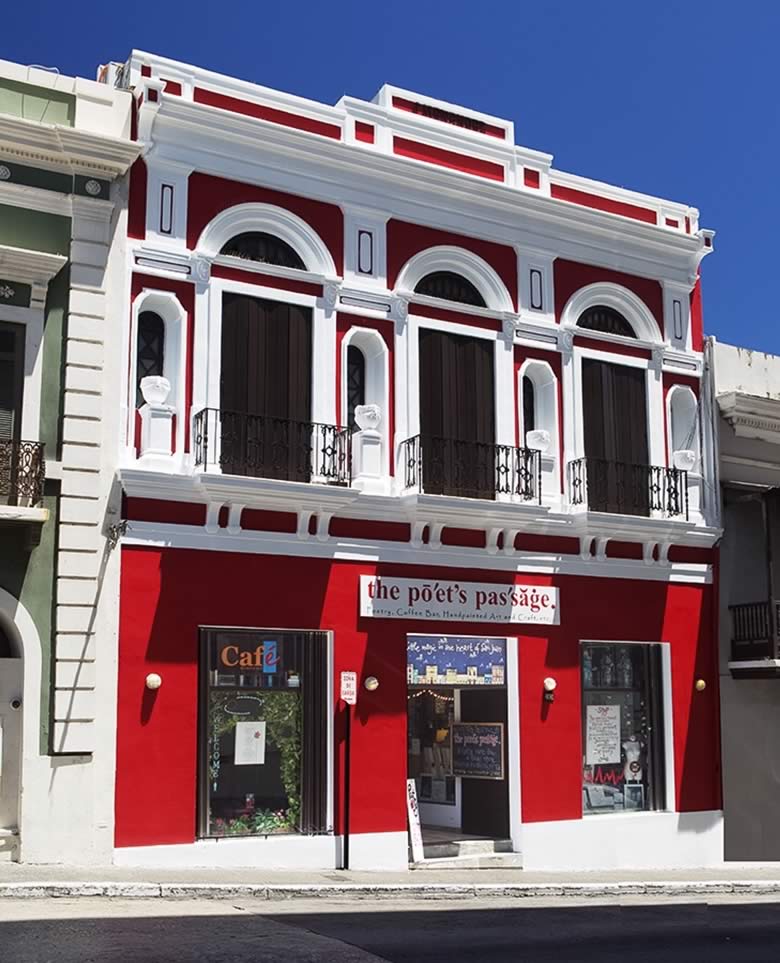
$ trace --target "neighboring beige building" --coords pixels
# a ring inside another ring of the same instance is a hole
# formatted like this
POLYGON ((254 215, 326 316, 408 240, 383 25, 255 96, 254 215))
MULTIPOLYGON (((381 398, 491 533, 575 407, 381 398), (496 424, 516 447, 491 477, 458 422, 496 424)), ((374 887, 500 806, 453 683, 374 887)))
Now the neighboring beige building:
POLYGON ((719 343, 714 348, 714 374, 720 419, 720 482, 722 490, 724 535, 721 546, 720 577, 720 654, 725 831, 724 842, 726 860, 780 860, 780 738, 780 485, 780 357, 719 343))

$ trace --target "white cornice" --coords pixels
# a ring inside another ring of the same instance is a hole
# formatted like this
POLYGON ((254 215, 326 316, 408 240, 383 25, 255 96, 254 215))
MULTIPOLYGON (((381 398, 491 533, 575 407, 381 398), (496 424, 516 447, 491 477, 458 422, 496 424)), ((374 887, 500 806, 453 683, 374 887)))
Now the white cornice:
POLYGON ((164 96, 154 126, 154 149, 147 158, 151 164, 158 155, 163 163, 183 163, 213 175, 298 193, 305 182, 307 195, 332 203, 389 211, 390 216, 558 256, 690 287, 694 283, 703 247, 703 237, 666 230, 625 217, 577 205, 406 158, 363 150, 361 145, 343 143, 249 117, 188 102, 176 97, 164 96))
POLYGON ((112 179, 125 173, 141 151, 141 145, 129 140, 101 135, 61 125, 50 125, 0 114, 0 139, 4 155, 18 159, 20 163, 36 166, 40 166, 112 179))
POLYGON ((50 279, 57 274, 67 261, 67 256, 52 254, 0 244, 0 277, 16 280, 20 283, 32 285, 47 285, 50 279))
POLYGON ((780 399, 773 399, 737 392, 729 392, 718 396, 717 402, 723 416, 732 427, 737 436, 761 440, 780 445, 780 399))

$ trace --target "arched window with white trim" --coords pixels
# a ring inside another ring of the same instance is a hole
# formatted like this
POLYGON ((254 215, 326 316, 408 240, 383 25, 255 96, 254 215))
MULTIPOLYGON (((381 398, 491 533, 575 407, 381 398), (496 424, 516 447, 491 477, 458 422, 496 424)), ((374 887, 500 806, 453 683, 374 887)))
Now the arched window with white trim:
POLYGON ((542 496, 557 496, 560 491, 559 456, 560 447, 558 409, 558 381, 552 368, 548 362, 534 359, 525 361, 518 373, 518 390, 520 437, 521 446, 540 451, 542 474, 542 496))
POLYGON ((340 387, 342 419, 351 429, 356 430, 355 409, 360 405, 376 405, 381 410, 377 430, 381 436, 381 463, 384 476, 389 476, 390 424, 389 397, 389 352, 385 340, 376 329, 353 327, 346 334, 341 345, 341 383, 340 387))
POLYGON ((698 400, 693 390, 688 385, 673 385, 668 394, 668 415, 669 462, 672 467, 685 467, 689 470, 698 471, 701 451, 698 412, 698 400), (691 452, 691 455, 674 455, 681 452, 691 452))

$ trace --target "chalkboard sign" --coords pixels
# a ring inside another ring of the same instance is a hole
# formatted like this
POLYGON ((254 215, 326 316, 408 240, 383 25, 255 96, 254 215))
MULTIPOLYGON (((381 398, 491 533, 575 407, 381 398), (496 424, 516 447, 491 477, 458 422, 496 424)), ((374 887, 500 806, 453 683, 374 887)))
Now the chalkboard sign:
POLYGON ((452 748, 453 774, 457 776, 500 780, 504 778, 504 723, 460 722, 452 725, 452 748))

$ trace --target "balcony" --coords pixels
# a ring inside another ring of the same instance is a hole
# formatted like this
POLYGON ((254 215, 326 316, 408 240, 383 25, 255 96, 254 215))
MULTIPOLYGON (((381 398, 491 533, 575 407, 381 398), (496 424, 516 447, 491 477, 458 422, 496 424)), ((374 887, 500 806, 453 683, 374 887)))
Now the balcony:
POLYGON ((499 496, 508 496, 510 500, 529 502, 541 502, 541 463, 538 451, 517 447, 418 435, 403 442, 401 446, 401 456, 404 469, 404 487, 406 491, 494 500, 499 496))
POLYGON ((660 516, 689 520, 687 471, 659 466, 630 464, 586 457, 568 463, 569 500, 573 506, 586 506, 590 511, 633 516, 660 516))
POLYGON ((227 475, 322 484, 349 487, 351 480, 351 434, 349 429, 331 425, 214 409, 203 409, 194 418, 195 466, 206 471, 215 470, 227 475))
MULTIPOLYGON (((39 442, 10 440, 0 440, 0 506, 30 509, 38 507, 42 499, 45 474, 44 445, 39 442)), ((3 516, 8 513, 2 512, 3 516)))
POLYGON ((779 605, 771 600, 759 601, 761 602, 743 603, 729 606, 732 624, 731 645, 731 661, 737 663, 780 659, 780 653, 777 641, 776 630, 779 605))

